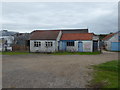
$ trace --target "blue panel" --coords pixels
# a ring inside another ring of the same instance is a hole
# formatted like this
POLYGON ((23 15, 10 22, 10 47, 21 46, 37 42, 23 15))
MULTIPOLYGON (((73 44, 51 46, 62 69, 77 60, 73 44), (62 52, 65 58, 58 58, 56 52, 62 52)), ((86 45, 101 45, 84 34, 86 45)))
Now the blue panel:
POLYGON ((112 42, 111 45, 111 51, 120 51, 120 42, 112 42))
POLYGON ((83 52, 83 43, 82 42, 78 42, 78 50, 79 52, 83 52))
POLYGON ((62 41, 62 50, 65 51, 66 49, 66 41, 62 41))
POLYGON ((74 40, 61 40, 60 43, 60 50, 62 51, 66 51, 67 43, 67 42, 76 41, 74 40))

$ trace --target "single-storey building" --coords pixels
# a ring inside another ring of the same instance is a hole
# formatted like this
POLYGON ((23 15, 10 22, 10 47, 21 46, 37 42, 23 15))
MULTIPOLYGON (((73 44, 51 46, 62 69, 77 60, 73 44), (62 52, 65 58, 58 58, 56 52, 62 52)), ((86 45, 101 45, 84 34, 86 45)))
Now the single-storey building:
POLYGON ((94 37, 94 34, 92 33, 64 33, 61 38, 60 41, 60 45, 59 43, 60 49, 58 50, 62 51, 75 52, 92 52, 99 51, 99 43, 98 39, 99 41, 98 37, 94 37))
POLYGON ((60 40, 61 34, 62 34, 60 30, 35 30, 37 31, 33 31, 31 34, 30 39, 30 52, 57 52, 58 50, 58 41, 60 40))
POLYGON ((120 30, 119 32, 113 33, 108 35, 104 38, 103 39, 105 49, 111 51, 120 51, 120 30))
POLYGON ((74 31, 70 30, 70 32, 66 30, 67 31, 63 30, 35 30, 37 31, 33 31, 30 36, 30 52, 56 52, 61 51, 78 52, 92 52, 99 51, 99 37, 95 35, 92 33, 88 33, 87 29, 86 32, 86 33, 81 32, 81 34, 79 30, 74 31))

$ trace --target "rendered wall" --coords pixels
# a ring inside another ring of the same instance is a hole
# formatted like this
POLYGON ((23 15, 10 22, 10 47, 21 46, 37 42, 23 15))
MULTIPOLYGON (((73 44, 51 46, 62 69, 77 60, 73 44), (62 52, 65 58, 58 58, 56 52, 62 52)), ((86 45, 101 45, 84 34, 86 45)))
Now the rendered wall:
POLYGON ((83 52, 92 52, 93 50, 93 41, 92 40, 90 41, 82 41, 83 43, 83 52))
POLYGON ((105 40, 104 43, 106 47, 107 50, 111 50, 111 43, 114 42, 118 42, 118 34, 116 34, 108 40, 105 40))
POLYGON ((74 46, 66 46, 66 44, 67 40, 63 40, 65 41, 60 41, 60 51, 67 51, 74 52, 78 52, 78 47, 79 49, 78 44, 80 42, 84 43, 83 44, 82 48, 83 46, 83 52, 92 52, 93 50, 93 41, 92 40, 90 41, 86 41, 88 40, 84 41, 77 40, 79 41, 74 41, 74 46))
POLYGON ((30 40, 30 52, 54 52, 58 50, 56 50, 57 46, 57 41, 53 40, 30 40), (49 42, 49 41, 53 43, 53 46, 49 47, 47 47, 45 46, 45 42, 49 42), (34 41, 39 42, 41 42, 41 46, 39 47, 34 47, 34 41))

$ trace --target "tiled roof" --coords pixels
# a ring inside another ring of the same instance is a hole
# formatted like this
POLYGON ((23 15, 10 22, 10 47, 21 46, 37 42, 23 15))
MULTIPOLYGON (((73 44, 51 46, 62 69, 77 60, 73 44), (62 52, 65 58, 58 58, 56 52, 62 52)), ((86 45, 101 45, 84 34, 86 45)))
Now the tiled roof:
POLYGON ((117 33, 113 33, 111 34, 110 34, 103 38, 103 40, 106 40, 110 38, 117 33))
POLYGON ((61 30, 35 30, 37 31, 33 31, 30 36, 30 40, 56 40, 56 38, 57 38, 60 31, 61 30))
POLYGON ((61 38, 61 40, 92 40, 93 38, 93 33, 64 33, 61 38))

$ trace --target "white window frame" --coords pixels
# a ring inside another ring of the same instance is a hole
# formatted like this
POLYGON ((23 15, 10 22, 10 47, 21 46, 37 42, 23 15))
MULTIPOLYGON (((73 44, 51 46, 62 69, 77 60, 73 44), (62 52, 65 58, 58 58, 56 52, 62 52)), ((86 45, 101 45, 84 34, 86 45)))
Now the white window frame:
POLYGON ((41 46, 41 42, 37 41, 34 41, 34 47, 40 47, 41 46))
POLYGON ((48 41, 50 42, 45 42, 45 46, 48 47, 52 47, 53 46, 53 42, 52 42, 48 41))

